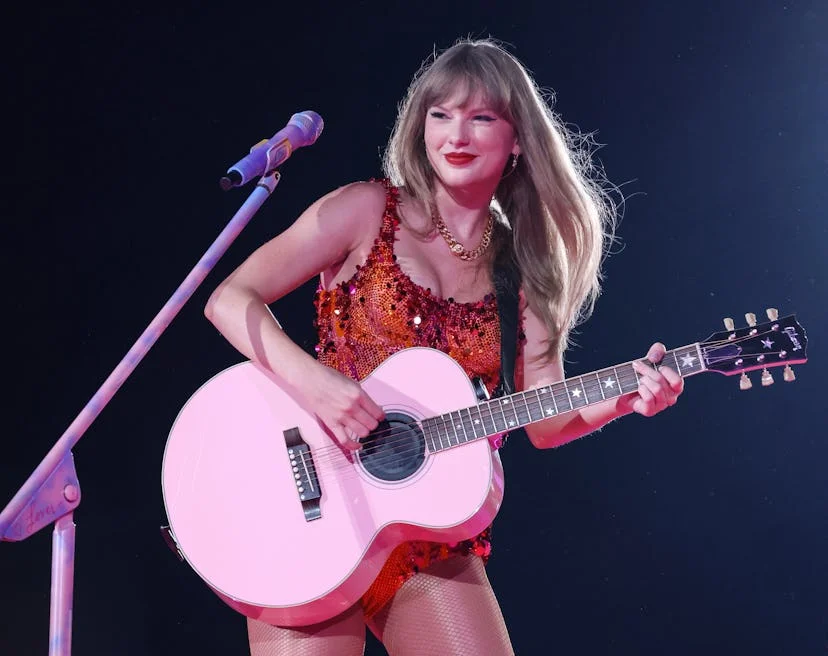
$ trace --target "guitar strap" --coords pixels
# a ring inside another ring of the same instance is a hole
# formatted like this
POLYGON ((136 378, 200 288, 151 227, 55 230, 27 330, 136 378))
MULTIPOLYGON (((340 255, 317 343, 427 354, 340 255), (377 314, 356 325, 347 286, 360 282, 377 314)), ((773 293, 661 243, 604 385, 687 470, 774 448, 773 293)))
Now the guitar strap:
POLYGON ((518 296, 521 279, 521 274, 511 257, 500 259, 495 265, 493 275, 500 324, 501 346, 501 369, 500 384, 495 396, 509 395, 515 391, 514 375, 518 334, 518 296))
MULTIPOLYGON (((515 392, 514 376, 518 338, 518 303, 521 280, 521 274, 513 258, 508 254, 497 259, 494 266, 493 277, 499 317, 501 341, 501 364, 500 383, 495 391, 494 396, 502 396, 511 394, 515 392)), ((509 432, 516 435, 525 434, 523 427, 509 432)), ((507 435, 503 435, 501 445, 505 444, 507 435)))

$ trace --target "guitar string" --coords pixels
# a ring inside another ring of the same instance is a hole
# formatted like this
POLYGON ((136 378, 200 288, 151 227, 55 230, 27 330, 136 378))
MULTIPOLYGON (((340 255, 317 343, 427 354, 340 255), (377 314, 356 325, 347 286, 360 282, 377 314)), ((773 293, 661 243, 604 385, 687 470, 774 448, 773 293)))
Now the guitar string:
MULTIPOLYGON (((532 421, 540 421, 546 414, 546 408, 533 389, 520 393, 529 397, 516 402, 520 406, 528 406, 528 410, 519 410, 506 409, 497 399, 415 422, 423 431, 425 439, 430 439, 435 444, 439 442, 441 448, 433 452, 513 430, 516 426, 499 426, 501 422, 509 421, 503 416, 515 415, 515 419, 519 421, 518 412, 528 414, 531 421, 533 414, 540 414, 541 418, 532 421), (423 430, 422 421, 442 419, 443 426, 436 424, 427 431, 423 430), (482 435, 477 435, 473 425, 475 418, 479 419, 486 433, 482 435), (467 412, 468 418, 461 417, 458 424, 453 419, 449 425, 448 415, 467 412), (489 434, 486 423, 493 425, 497 429, 489 434), (448 443, 450 447, 442 447, 444 441, 448 443), (490 418, 484 418, 485 413, 491 414, 490 418), (470 432, 473 436, 468 438, 470 432)), ((380 449, 389 447, 396 443, 404 442, 407 438, 390 439, 382 444, 371 444, 378 439, 400 431, 401 427, 389 429, 370 435, 364 447, 355 451, 368 455, 380 449)), ((313 450, 313 455, 323 461, 328 454, 333 454, 335 460, 338 460, 343 448, 334 444, 313 450)), ((560 394, 566 389, 562 386, 546 394, 547 406, 559 404, 558 398, 566 398, 569 406, 568 394, 560 394), (552 396, 557 393, 557 398, 550 404, 552 396)), ((633 382, 637 385, 637 380, 634 375, 622 374, 617 377, 622 385, 633 382)), ((411 450, 395 452, 391 457, 398 455, 409 455, 419 448, 414 446, 411 450)), ((563 414, 583 406, 575 405, 558 414, 563 414)), ((555 384, 541 389, 551 388, 560 384, 555 384)), ((608 398, 614 398, 622 394, 617 394, 608 398)), ((568 387, 577 387, 571 383, 568 387)), ((516 406, 514 401, 510 406, 516 406)))
MULTIPOLYGON (((457 442, 457 444, 452 444, 452 437, 446 427, 436 426, 436 437, 440 442, 442 448, 448 448, 477 439, 481 439, 486 436, 477 436, 473 425, 467 424, 474 436, 471 440, 467 437, 468 431, 465 432, 463 442, 457 442), (449 443, 449 447, 442 447, 443 437, 449 443)), ((365 447, 359 451, 366 455, 384 447, 393 446, 394 440, 390 440, 382 444, 378 444, 372 448, 372 442, 376 441, 377 439, 393 433, 395 430, 400 431, 399 427, 395 428, 390 428, 378 434, 371 435, 371 442, 367 442, 365 447)), ((568 390, 572 386, 572 382, 579 378, 581 379, 594 374, 585 374, 584 376, 569 378, 569 385, 564 385, 563 381, 546 387, 552 390, 549 400, 553 400, 553 404, 557 405, 557 398, 553 399, 550 397, 568 390)), ((320 461, 324 461, 325 457, 330 453, 338 460, 341 455, 341 447, 333 443, 330 447, 321 447, 313 452, 314 457, 318 457, 320 461)), ((486 402, 477 406, 473 406, 441 415, 438 417, 443 418, 444 425, 448 420, 445 418, 450 414, 466 412, 473 421, 472 412, 479 415, 480 412, 486 412, 481 408, 486 402)), ((756 337, 757 335, 746 336, 737 340, 723 340, 720 342, 721 346, 706 346, 702 348, 706 351, 713 351, 724 346, 733 344, 738 341, 742 341, 756 337)), ((525 395, 535 390, 528 390, 522 393, 524 396, 523 402, 527 404, 532 403, 532 410, 544 410, 542 403, 538 398, 526 400, 525 395)), ((623 373, 619 378, 617 370, 614 372, 619 379, 619 384, 622 377, 625 383, 632 382, 634 379, 636 383, 638 379, 634 372, 632 377, 627 373, 623 373)), ((493 414, 492 404, 498 406, 495 411, 502 415, 504 410, 501 404, 499 404, 497 398, 487 403, 489 404, 488 411, 493 414)), ((670 354, 675 356, 677 362, 678 356, 681 351, 686 349, 688 353, 695 351, 695 345, 673 350, 670 354)), ((385 457, 387 458, 394 458, 405 455, 409 455, 420 447, 416 446, 408 452, 396 452, 385 457)), ((506 432, 511 429, 515 428, 515 426, 507 426, 501 430, 497 430, 490 435, 496 435, 500 432, 506 432)), ((624 366, 629 362, 594 373, 596 375, 605 371, 607 372, 624 366)), ((462 430, 466 425, 468 420, 463 420, 462 414, 460 424, 453 424, 453 426, 458 427, 462 430)), ((423 437, 432 439, 432 443, 436 443, 435 439, 434 430, 423 437)), ((492 422, 496 429, 498 428, 497 423, 500 419, 492 422)), ((408 439, 405 437, 401 437, 396 440, 398 442, 408 439)), ((564 411, 568 412, 582 406, 577 406, 564 411)), ((622 394, 630 393, 635 391, 634 387, 628 392, 622 392, 622 394)), ((590 383, 589 386, 594 391, 594 383, 590 383)), ((739 356, 728 356, 732 359, 738 359, 739 356)), ((776 352, 768 352, 768 355, 776 355, 776 352)), ((612 395, 611 399, 621 395, 612 395)), ((567 402, 569 404, 569 398, 566 394, 567 402)), ((583 385, 583 379, 578 384, 583 385)), ((529 415, 530 420, 532 419, 530 410, 529 415)), ((451 430, 456 433, 455 427, 451 430)), ((722 360, 729 359, 725 356, 722 360)), ((773 363, 774 367, 778 363, 773 363)), ((509 410, 510 415, 513 410, 509 410)), ((479 418, 483 421, 482 417, 479 418)))
MULTIPOLYGON (((418 442, 414 445, 379 457, 375 460, 375 464, 380 465, 395 461, 403 457, 410 456, 421 450, 425 453, 435 453, 462 445, 467 443, 496 435, 501 432, 507 432, 515 427, 510 427, 488 434, 488 429, 483 426, 487 434, 477 436, 472 425, 468 425, 474 435, 470 440, 467 436, 469 431, 465 432, 466 437, 462 441, 452 444, 452 440, 447 431, 441 432, 440 426, 432 426, 432 430, 425 430, 422 421, 412 422, 419 427, 423 438, 418 438, 418 442), (428 448, 428 438, 434 445, 439 439, 441 448, 436 450, 428 448), (449 443, 448 447, 442 446, 443 438, 449 443), (427 441, 424 449, 420 440, 427 441)), ((348 461, 343 462, 341 458, 342 452, 338 446, 334 446, 333 449, 338 457, 332 458, 327 457, 332 454, 326 446, 313 453, 314 457, 311 461, 311 466, 315 469, 314 459, 326 464, 332 460, 335 467, 343 469, 352 468, 352 463, 348 461)), ((365 448, 356 451, 364 456, 401 442, 410 441, 408 437, 402 435, 395 439, 391 439, 383 444, 378 444, 372 449, 372 444, 368 443, 365 448)), ((538 399, 532 399, 527 402, 527 414, 531 423, 539 420, 532 420, 533 412, 540 412, 544 410, 543 403, 538 399)), ((622 376, 625 382, 632 382, 635 378, 628 376, 622 376)), ((584 406, 579 406, 557 414, 563 414, 584 406)), ((770 355, 776 355, 778 352, 769 352, 770 355)), ((774 363, 774 366, 781 366, 781 363, 774 363)), ((467 425, 464 420, 462 426, 467 425)), ((496 428, 498 424, 492 423, 496 428)), ((400 427, 394 430, 400 431, 400 427)), ((389 433, 394 431, 385 431, 389 433)), ((622 392, 625 394, 630 392, 622 392)))
MULTIPOLYGON (((312 453, 313 457, 310 461, 310 466, 316 474, 316 460, 322 466, 329 466, 339 476, 358 477, 362 475, 354 462, 360 454, 364 455, 367 449, 353 451, 351 457, 343 456, 342 450, 337 446, 325 447, 312 453), (332 457, 324 457, 330 455, 331 450, 336 452, 332 457), (315 457, 321 452, 327 452, 320 455, 323 457, 315 457)), ((404 457, 410 457, 422 450, 425 456, 461 446, 471 441, 486 439, 481 436, 452 445, 450 436, 445 438, 451 445, 435 451, 427 448, 429 436, 433 440, 434 436, 423 430, 422 421, 414 421, 413 424, 418 426, 423 433, 423 439, 427 442, 424 449, 421 442, 406 448, 375 459, 374 464, 378 466, 393 463, 404 457)), ((637 384, 638 379, 633 369, 632 375, 628 372, 619 376, 619 381, 623 389, 625 383, 637 384)), ((543 410, 543 404, 538 398, 530 402, 533 410, 543 410)), ((576 406, 557 414, 565 414, 584 406, 576 406)), ((408 438, 398 438, 397 443, 408 438)), ((386 446, 393 443, 393 439, 387 442, 386 446)), ((374 451, 380 449, 383 445, 378 445, 374 451)), ((620 396, 631 392, 623 392, 620 396)), ((530 418, 534 412, 530 411, 530 418)), ((507 432, 508 428, 501 432, 507 432)))
MULTIPOLYGON (((538 388, 522 391, 508 397, 502 397, 503 399, 512 398, 522 395, 536 395, 537 390, 546 389, 552 390, 551 394, 565 392, 564 396, 568 397, 568 391, 570 387, 579 387, 585 384, 583 380, 580 380, 592 375, 597 376, 604 373, 608 374, 612 373, 618 379, 624 378, 624 382, 635 380, 637 385, 637 378, 635 372, 631 376, 627 371, 622 371, 619 377, 619 372, 614 370, 631 365, 632 361, 624 363, 588 374, 571 378, 566 381, 561 381, 538 388)), ((490 413, 494 405, 494 411, 499 414, 503 411, 502 407, 501 396, 467 408, 463 408, 438 415, 429 419, 445 418, 454 413, 471 412, 482 412, 484 406, 488 406, 490 413)), ((327 451, 339 453, 341 448, 336 443, 330 446, 322 447, 314 450, 314 454, 323 454, 327 451)), ((387 429, 379 434, 373 434, 373 438, 385 436, 395 429, 387 429)), ((501 430, 504 432, 515 427, 506 426, 501 430)), ((688 350, 691 348, 695 352, 695 346, 691 347, 681 347, 688 350)), ((594 383, 586 383, 590 388, 594 388, 594 383)), ((531 402, 538 404, 541 402, 534 398, 531 402)), ((519 399, 517 403, 523 403, 526 399, 519 399)), ((576 409, 581 406, 575 406, 566 411, 576 409)), ((632 389, 628 392, 623 393, 629 393, 636 390, 632 389)), ((682 349, 676 349, 677 352, 682 349)), ((496 431, 494 434, 502 431, 496 431)))
MULTIPOLYGON (((468 436, 469 431, 465 431, 463 441, 452 445, 452 437, 444 425, 441 432, 439 425, 432 427, 436 429, 436 436, 434 430, 430 431, 426 435, 423 429, 422 423, 418 421, 416 423, 424 434, 423 439, 427 439, 431 438, 432 444, 436 444, 436 440, 439 439, 441 447, 437 452, 442 449, 449 448, 475 440, 482 439, 488 435, 478 436, 472 424, 467 424, 474 436, 469 440, 468 436), (449 447, 442 447, 443 437, 449 443, 449 447)), ((357 450, 364 455, 368 455, 380 449, 384 448, 393 447, 394 443, 400 443, 408 440, 407 436, 401 436, 395 439, 390 439, 383 443, 371 444, 384 436, 391 435, 396 431, 399 432, 405 428, 399 427, 392 427, 370 437, 371 441, 366 443, 366 446, 361 449, 357 450)), ((493 404, 498 406, 496 410, 501 415, 504 411, 503 405, 498 403, 498 398, 491 401, 482 403, 477 406, 472 406, 434 417, 429 419, 443 418, 444 424, 448 421, 445 416, 466 411, 472 421, 474 420, 471 413, 474 412, 483 423, 484 430, 488 433, 488 429, 485 428, 485 421, 479 414, 486 411, 482 409, 483 405, 488 403, 488 409, 490 413, 494 414, 492 406, 493 404)), ((556 392, 558 393, 566 391, 572 386, 572 382, 577 379, 581 379, 578 384, 584 385, 583 378, 587 376, 596 375, 626 366, 631 363, 625 363, 599 371, 570 379, 567 386, 564 381, 544 387, 551 389, 550 399, 557 406, 557 399, 552 399, 556 392)), ((342 453, 341 446, 334 444, 328 447, 322 447, 312 452, 312 455, 321 462, 325 461, 328 455, 333 455, 335 460, 340 460, 342 453)), ((743 341, 757 338, 759 334, 754 334, 731 340, 721 340, 718 344, 710 342, 715 346, 703 346, 702 351, 709 353, 726 346, 743 341)), ((528 407, 531 403, 531 410, 526 410, 529 416, 530 422, 539 420, 532 420, 532 410, 544 410, 543 405, 539 398, 531 399, 526 399, 525 395, 536 390, 527 390, 521 393, 525 397, 521 400, 528 407)), ((407 450, 394 452, 385 456, 384 463, 405 456, 411 455, 421 448, 418 444, 413 447, 409 447, 407 450)), ((677 363, 679 354, 685 349, 688 353, 695 351, 695 345, 674 349, 669 354, 674 356, 677 363)), ((639 380, 633 371, 633 377, 627 373, 623 373, 619 378, 617 371, 613 371, 621 384, 621 378, 623 378, 625 383, 639 380)), ((460 424, 453 424, 454 427, 459 427, 462 431, 466 426, 468 420, 463 420, 462 414, 460 424)), ((496 430, 491 436, 496 435, 501 432, 505 432, 516 427, 507 425, 502 431, 496 430)), ((738 359, 739 355, 734 356, 726 356, 719 359, 722 361, 729 359, 738 359)), ((636 391, 632 388, 630 392, 614 395, 610 399, 624 394, 636 391)), ((497 420, 493 419, 492 424, 498 429, 497 420)), ((765 355, 778 355, 779 352, 769 352, 765 355)), ((777 363, 771 363, 770 366, 781 366, 781 362, 777 363)), ((517 410, 512 411, 510 408, 509 413, 514 412, 518 421, 517 410)), ((565 411, 568 412, 582 406, 577 406, 565 411)), ((590 383, 591 390, 594 390, 594 383, 590 383)), ((350 467, 350 463, 343 465, 343 467, 350 467)), ((452 428, 453 432, 457 433, 456 429, 452 428)), ((569 402, 569 398, 567 394, 567 402, 569 402)))
MULTIPOLYGON (((546 394, 556 407, 556 414, 560 414, 557 410, 558 400, 562 397, 567 399, 565 405, 570 405, 566 412, 582 407, 578 405, 574 406, 569 402, 569 388, 574 387, 581 387, 588 386, 592 392, 596 389, 594 382, 587 382, 583 380, 589 376, 595 376, 598 381, 602 374, 613 375, 624 388, 627 383, 636 383, 629 391, 611 395, 610 398, 635 391, 638 383, 638 378, 634 371, 630 375, 629 368, 632 361, 587 374, 539 388, 524 391, 504 398, 514 398, 522 394, 523 398, 516 400, 517 405, 531 403, 533 410, 543 411, 541 415, 547 415, 541 401, 538 397, 538 390, 544 389, 551 390, 546 394), (619 372, 622 367, 628 368, 619 372)), ((512 410, 504 407, 498 399, 493 399, 468 408, 464 408, 439 415, 429 419, 441 419, 444 424, 448 422, 450 414, 467 412, 470 416, 474 412, 484 423, 484 428, 487 420, 480 416, 480 412, 500 415, 497 419, 492 418, 491 422, 497 429, 499 421, 504 420, 503 415, 504 411, 512 415, 512 410)), ((322 457, 329 452, 336 456, 340 455, 342 447, 336 444, 315 449, 313 454, 322 457)), ((437 437, 445 436, 445 440, 451 445, 453 438, 445 426, 442 432, 437 425, 437 437)), ((682 347, 670 352, 678 360, 678 356, 682 351, 695 352, 695 345, 682 347)), ((380 433, 369 436, 374 439, 383 437, 395 429, 388 429, 380 433)), ((466 425, 461 413, 459 425, 452 419, 452 425, 460 427, 461 432, 466 425)), ((495 435, 501 432, 505 432, 516 427, 507 425, 500 430, 495 431, 490 435, 495 435)), ((369 441, 361 451, 369 453, 371 445, 369 441)), ((474 440, 483 438, 475 434, 474 440)), ((474 432, 474 428, 470 423, 468 427, 474 432)), ((602 400, 606 397, 602 391, 602 400)), ((464 439, 464 443, 471 440, 464 439)))

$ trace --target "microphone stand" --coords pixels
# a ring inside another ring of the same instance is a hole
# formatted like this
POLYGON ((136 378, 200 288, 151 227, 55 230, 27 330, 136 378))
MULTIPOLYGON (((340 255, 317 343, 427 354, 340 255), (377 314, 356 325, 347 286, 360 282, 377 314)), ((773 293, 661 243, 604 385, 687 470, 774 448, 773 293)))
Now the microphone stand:
POLYGON ((22 541, 50 523, 55 522, 52 545, 49 656, 71 656, 72 610, 74 575, 75 529, 72 513, 81 501, 80 487, 71 450, 150 349, 227 249, 274 190, 280 179, 279 171, 274 171, 262 177, 248 198, 109 376, 0 514, 0 541, 22 541))

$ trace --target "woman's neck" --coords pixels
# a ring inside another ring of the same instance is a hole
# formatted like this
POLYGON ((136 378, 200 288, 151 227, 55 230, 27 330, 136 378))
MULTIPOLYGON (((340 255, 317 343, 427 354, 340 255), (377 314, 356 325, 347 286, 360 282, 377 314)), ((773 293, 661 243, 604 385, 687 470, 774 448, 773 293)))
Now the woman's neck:
POLYGON ((440 181, 436 179, 433 200, 443 221, 455 237, 461 242, 477 236, 484 230, 489 218, 491 200, 494 190, 483 184, 474 187, 454 188, 447 188, 440 181))

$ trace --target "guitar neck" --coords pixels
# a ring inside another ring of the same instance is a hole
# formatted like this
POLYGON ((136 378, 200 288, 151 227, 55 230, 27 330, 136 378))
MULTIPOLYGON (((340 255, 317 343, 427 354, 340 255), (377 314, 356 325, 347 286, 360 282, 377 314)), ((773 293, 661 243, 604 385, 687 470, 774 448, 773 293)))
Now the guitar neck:
MULTIPOLYGON (((637 391, 640 378, 631 361, 586 374, 569 378, 554 384, 488 400, 477 405, 423 420, 422 427, 428 448, 435 452, 478 439, 483 439, 629 393, 637 391)), ((700 373, 706 369, 699 342, 665 352, 660 366, 668 366, 684 377, 700 373)))

